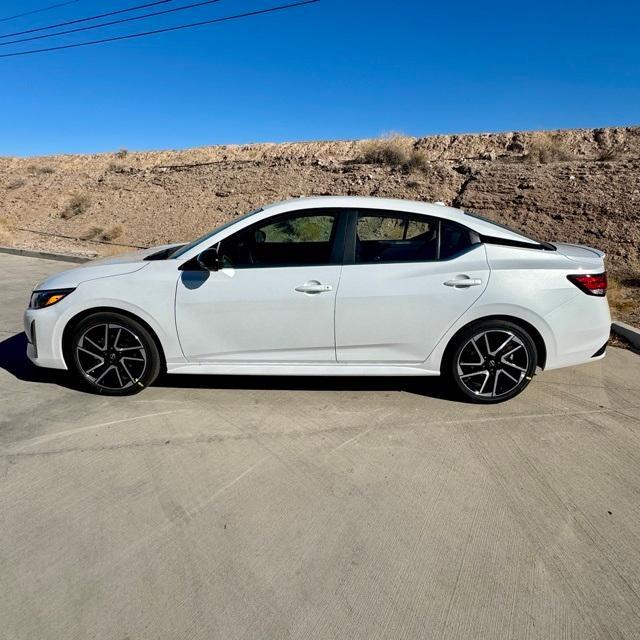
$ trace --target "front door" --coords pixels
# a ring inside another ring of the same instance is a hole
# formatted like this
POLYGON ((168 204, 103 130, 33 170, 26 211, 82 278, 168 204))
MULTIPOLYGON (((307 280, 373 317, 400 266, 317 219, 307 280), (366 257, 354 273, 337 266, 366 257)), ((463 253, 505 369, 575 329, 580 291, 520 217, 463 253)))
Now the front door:
POLYGON ((334 323, 335 301, 342 265, 336 241, 339 216, 335 211, 316 210, 309 212, 297 212, 262 221, 223 240, 219 248, 222 269, 216 272, 183 271, 177 286, 176 303, 176 321, 183 352, 189 361, 204 363, 332 363, 336 362, 334 323))
POLYGON ((474 245, 467 230, 451 222, 398 212, 360 211, 357 215, 355 250, 350 264, 344 265, 336 305, 336 345, 338 362, 345 363, 419 363, 424 361, 447 330, 481 295, 488 283, 489 269, 484 245, 474 245))

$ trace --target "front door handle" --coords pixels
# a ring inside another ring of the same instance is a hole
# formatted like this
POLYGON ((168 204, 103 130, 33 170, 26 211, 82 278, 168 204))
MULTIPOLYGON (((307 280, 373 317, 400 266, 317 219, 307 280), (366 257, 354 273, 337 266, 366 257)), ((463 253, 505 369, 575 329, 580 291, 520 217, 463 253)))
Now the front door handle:
POLYGON ((310 281, 306 283, 295 288, 296 293, 297 292, 309 294, 317 294, 325 292, 329 292, 333 290, 332 285, 322 284, 317 281, 310 281))
POLYGON ((478 286, 482 284, 482 279, 473 279, 466 276, 461 276, 442 283, 446 286, 457 288, 466 288, 474 286, 478 286))

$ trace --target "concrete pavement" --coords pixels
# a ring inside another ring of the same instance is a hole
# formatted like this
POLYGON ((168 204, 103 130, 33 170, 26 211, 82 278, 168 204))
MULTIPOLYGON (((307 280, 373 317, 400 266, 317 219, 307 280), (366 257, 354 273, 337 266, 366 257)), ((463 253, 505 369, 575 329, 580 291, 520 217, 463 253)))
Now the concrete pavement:
POLYGON ((0 637, 13 640, 309 638, 572 639, 640 638, 640 356, 613 348, 603 362, 539 375, 520 398, 491 408, 447 400, 436 381, 168 377, 138 396, 121 399, 87 395, 69 387, 63 374, 34 371, 24 363, 20 316, 34 282, 66 265, 46 260, 0 255, 0 539, 0 637))

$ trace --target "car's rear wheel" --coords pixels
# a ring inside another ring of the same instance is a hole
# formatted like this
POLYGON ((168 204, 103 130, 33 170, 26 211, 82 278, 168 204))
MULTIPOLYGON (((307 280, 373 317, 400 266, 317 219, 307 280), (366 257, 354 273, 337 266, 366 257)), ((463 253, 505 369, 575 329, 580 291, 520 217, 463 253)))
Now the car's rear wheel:
POLYGON ((526 331, 514 323, 498 320, 486 320, 473 325, 464 331, 457 337, 445 366, 447 376, 461 395, 470 401, 487 404, 503 402, 514 397, 523 391, 532 379, 537 365, 537 351, 534 341, 526 331))
POLYGON ((159 374, 161 366, 161 357, 156 343, 145 327, 131 318, 117 313, 106 312, 94 314, 85 318, 74 327, 67 348, 67 358, 70 368, 85 387, 94 392, 109 395, 130 395, 138 392, 153 383, 159 374))

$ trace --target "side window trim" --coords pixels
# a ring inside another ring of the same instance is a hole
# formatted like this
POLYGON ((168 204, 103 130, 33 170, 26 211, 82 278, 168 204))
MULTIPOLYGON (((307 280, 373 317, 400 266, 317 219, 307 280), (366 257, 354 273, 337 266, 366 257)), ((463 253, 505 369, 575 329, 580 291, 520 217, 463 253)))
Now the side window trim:
POLYGON ((314 263, 304 264, 260 265, 242 265, 232 267, 236 269, 274 269, 319 266, 329 266, 342 265, 344 258, 344 250, 347 228, 346 210, 333 207, 326 208, 315 208, 292 210, 264 219, 246 227, 210 246, 214 246, 219 250, 223 242, 229 242, 241 234, 254 232, 255 230, 291 217, 308 217, 326 215, 335 216, 330 241, 330 260, 326 263, 320 264, 314 263))

